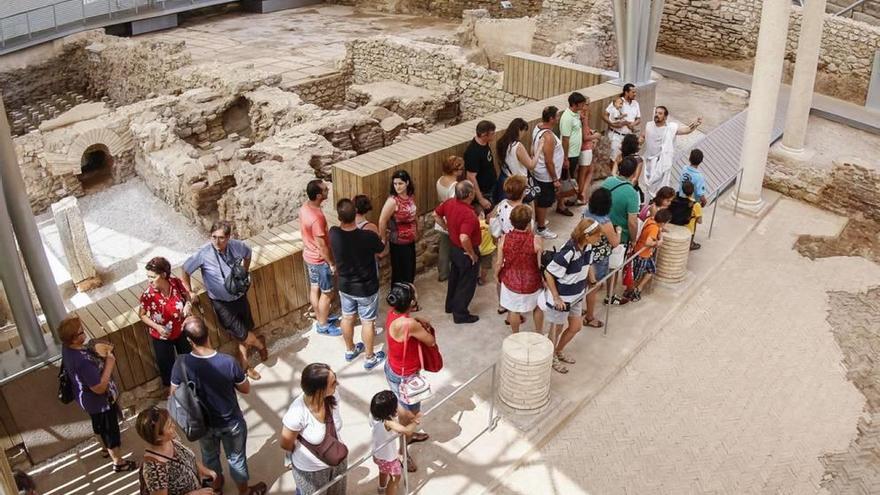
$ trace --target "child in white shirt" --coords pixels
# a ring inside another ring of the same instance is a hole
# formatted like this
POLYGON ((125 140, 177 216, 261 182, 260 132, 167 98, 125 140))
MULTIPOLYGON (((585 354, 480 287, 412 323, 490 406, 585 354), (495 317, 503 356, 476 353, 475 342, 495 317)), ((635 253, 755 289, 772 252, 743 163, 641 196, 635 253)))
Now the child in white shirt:
POLYGON ((398 401, 394 394, 387 390, 375 394, 371 401, 370 408, 371 417, 370 422, 372 433, 372 450, 374 463, 378 466, 380 471, 378 493, 388 495, 396 495, 402 473, 402 464, 398 444, 395 438, 399 434, 409 437, 418 427, 420 414, 417 414, 413 422, 405 427, 396 421, 398 401))

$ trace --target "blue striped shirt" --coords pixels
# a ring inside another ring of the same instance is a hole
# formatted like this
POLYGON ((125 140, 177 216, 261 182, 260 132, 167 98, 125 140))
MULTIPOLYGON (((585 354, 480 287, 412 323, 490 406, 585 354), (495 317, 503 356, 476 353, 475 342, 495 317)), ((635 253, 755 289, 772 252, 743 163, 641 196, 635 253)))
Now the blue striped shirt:
POLYGON ((583 298, 587 282, 588 273, 592 255, 591 244, 582 251, 576 248, 574 241, 570 239, 563 246, 554 257, 553 261, 547 266, 547 270, 554 278, 558 294, 563 301, 573 303, 583 298))

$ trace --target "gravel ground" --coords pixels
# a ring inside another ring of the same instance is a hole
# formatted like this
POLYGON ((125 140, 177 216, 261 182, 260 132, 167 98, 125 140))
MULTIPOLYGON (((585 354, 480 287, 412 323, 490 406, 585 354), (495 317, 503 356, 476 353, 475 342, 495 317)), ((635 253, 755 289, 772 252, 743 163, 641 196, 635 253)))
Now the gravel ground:
POLYGON ((134 178, 126 182, 78 199, 98 271, 104 282, 104 286, 84 294, 77 293, 71 281, 63 251, 51 211, 43 214, 36 218, 50 264, 65 301, 73 307, 80 307, 100 298, 143 281, 142 267, 146 261, 155 256, 165 256, 174 266, 182 263, 189 254, 206 241, 207 237, 188 220, 152 194, 140 178, 134 178))

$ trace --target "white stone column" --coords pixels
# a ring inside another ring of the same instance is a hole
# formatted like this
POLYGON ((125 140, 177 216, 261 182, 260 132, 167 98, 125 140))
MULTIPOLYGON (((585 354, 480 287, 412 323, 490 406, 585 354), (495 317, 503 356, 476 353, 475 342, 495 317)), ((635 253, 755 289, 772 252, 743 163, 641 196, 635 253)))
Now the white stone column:
POLYGON ((812 104, 813 94, 821 43, 825 14, 826 0, 809 0, 803 9, 800 34, 798 40, 797 55, 790 95, 782 144, 783 150, 796 157, 806 158, 804 152, 807 127, 809 115, 812 104))
MULTIPOLYGON (((783 59, 786 46, 791 0, 765 0, 763 4, 753 77, 740 164, 743 171, 740 182, 737 186, 738 194, 739 210, 755 215, 761 215, 765 206, 762 197, 763 181, 769 149, 770 139, 775 117, 783 67, 783 59)), ((737 194, 736 189, 732 197, 735 202, 737 194)))
POLYGON ((92 252, 76 197, 68 196, 57 202, 52 204, 51 207, 71 277, 74 284, 79 292, 84 292, 101 286, 102 282, 96 271, 92 252))

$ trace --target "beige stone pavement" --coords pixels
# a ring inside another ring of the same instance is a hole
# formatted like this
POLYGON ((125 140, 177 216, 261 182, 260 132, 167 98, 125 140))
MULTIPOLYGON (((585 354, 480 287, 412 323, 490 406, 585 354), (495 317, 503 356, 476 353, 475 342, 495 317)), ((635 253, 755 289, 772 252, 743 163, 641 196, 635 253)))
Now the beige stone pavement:
POLYGON ((351 39, 386 33, 412 38, 451 35, 459 23, 432 17, 357 11, 354 7, 322 4, 266 14, 238 12, 207 17, 189 18, 177 28, 138 37, 176 42, 184 40, 195 62, 219 62, 235 69, 246 70, 249 66, 269 73, 282 75, 283 85, 335 72, 335 62, 345 56, 344 42, 351 39))
POLYGON ((823 469, 817 457, 826 452, 844 450, 852 437, 865 400, 845 377, 841 354, 826 321, 829 290, 863 291, 880 280, 879 266, 859 257, 832 258, 811 261, 791 249, 799 234, 836 235, 843 226, 843 219, 784 198, 726 260, 615 379, 541 447, 524 466, 505 479, 496 493, 588 494, 779 493, 804 494, 819 492, 823 469))

